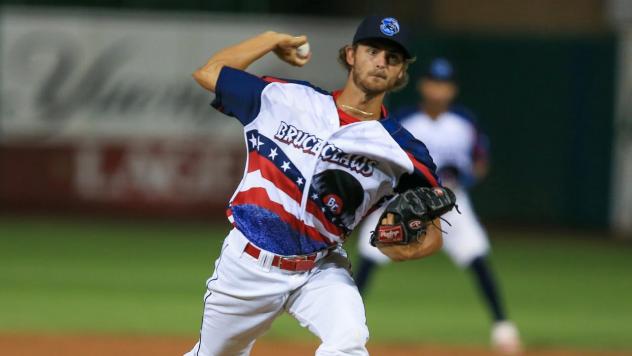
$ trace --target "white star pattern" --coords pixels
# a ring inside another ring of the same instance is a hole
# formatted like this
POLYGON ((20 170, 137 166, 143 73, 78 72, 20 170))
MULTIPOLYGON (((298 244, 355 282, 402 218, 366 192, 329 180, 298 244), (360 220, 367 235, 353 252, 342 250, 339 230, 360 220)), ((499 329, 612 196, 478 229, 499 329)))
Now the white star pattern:
POLYGON ((277 151, 277 148, 273 148, 270 150, 270 154, 268 155, 269 159, 270 157, 273 161, 278 154, 277 151))
POLYGON ((303 178, 299 177, 296 182, 299 186, 303 184, 303 178))
POLYGON ((318 200, 318 196, 316 193, 311 196, 313 198, 311 199, 318 200))
POLYGON ((261 148, 259 147, 265 144, 258 139, 260 138, 258 135, 257 140, 257 144, 256 142, 257 150, 258 150, 261 148))
POLYGON ((282 168, 285 173, 289 168, 290 170, 290 166, 288 161, 284 161, 282 165, 281 166, 281 170, 282 168))
POLYGON ((257 146, 258 138, 253 134, 249 140, 252 145, 253 149, 254 148, 259 146, 257 146))

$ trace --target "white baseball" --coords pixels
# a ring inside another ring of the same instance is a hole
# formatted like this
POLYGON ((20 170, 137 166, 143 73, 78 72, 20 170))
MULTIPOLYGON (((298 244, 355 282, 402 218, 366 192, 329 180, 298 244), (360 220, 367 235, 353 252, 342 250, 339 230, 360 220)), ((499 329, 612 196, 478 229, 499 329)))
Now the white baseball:
POLYGON ((306 58, 309 55, 310 51, 310 46, 308 42, 306 42, 306 43, 298 47, 297 46, 296 52, 297 56, 302 58, 306 58))

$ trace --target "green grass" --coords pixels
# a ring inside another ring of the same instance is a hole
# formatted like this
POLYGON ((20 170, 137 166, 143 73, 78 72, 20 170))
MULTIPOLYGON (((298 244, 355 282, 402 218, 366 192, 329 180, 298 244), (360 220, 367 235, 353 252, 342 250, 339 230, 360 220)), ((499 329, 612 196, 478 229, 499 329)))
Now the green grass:
MULTIPOLYGON (((194 223, 127 222, 3 217, 0 221, 0 330, 23 332, 150 334, 196 335, 199 326, 205 282, 212 271, 212 265, 228 227, 194 223)), ((632 279, 629 274, 632 269, 632 244, 601 239, 597 236, 575 236, 571 233, 526 232, 502 230, 494 232, 492 263, 499 278, 511 318, 517 322, 526 341, 529 345, 585 348, 632 349, 632 279)), ((424 260, 391 264, 379 270, 365 301, 372 340, 405 343, 426 342, 460 344, 486 344, 489 336, 489 319, 467 272, 457 269, 443 254, 424 260)), ((314 339, 290 317, 284 316, 277 320, 266 338, 314 339)), ((353 239, 348 247, 355 258, 353 239)))

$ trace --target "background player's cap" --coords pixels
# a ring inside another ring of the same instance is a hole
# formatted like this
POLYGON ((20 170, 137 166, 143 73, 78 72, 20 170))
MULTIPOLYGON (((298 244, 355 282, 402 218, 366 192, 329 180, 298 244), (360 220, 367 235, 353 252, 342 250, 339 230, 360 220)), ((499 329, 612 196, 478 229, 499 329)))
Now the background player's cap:
POLYGON ((425 73, 423 77, 435 80, 444 81, 456 81, 456 73, 454 68, 450 61, 444 58, 439 57, 432 60, 425 73))
POLYGON ((357 29, 353 39, 353 45, 363 40, 376 39, 384 39, 394 43, 402 50, 406 58, 413 58, 408 33, 408 29, 403 27, 397 19, 393 17, 374 16, 367 16, 360 24, 357 29))

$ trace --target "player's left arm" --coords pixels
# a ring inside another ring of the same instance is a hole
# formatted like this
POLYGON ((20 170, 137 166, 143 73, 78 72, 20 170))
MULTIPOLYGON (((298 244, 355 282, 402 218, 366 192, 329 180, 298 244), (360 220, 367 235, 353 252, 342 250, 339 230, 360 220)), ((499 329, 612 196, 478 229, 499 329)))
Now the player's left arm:
POLYGON ((456 195, 450 189, 443 187, 418 187, 407 191, 395 197, 387 204, 371 237, 370 243, 375 246, 383 253, 395 261, 399 261, 422 258, 432 254, 442 247, 442 235, 440 217, 454 208, 456 204, 456 195))
POLYGON ((443 240, 441 229, 441 222, 439 218, 436 218, 431 224, 427 224, 424 238, 420 241, 413 242, 406 245, 378 245, 378 249, 384 254, 394 261, 403 261, 422 258, 433 254, 442 248, 443 240))
MULTIPOLYGON (((394 190, 400 194, 409 190, 421 187, 434 188, 441 188, 441 184, 436 172, 436 166, 433 161, 427 148, 422 142, 416 139, 407 131, 403 129, 397 131, 393 136, 404 151, 412 164, 412 171, 402 176, 394 190)), ((412 241, 406 244, 387 244, 383 245, 379 244, 377 246, 383 253, 393 260, 400 261, 422 258, 431 255, 440 249, 443 243, 443 237, 440 218, 436 217, 435 219, 426 222, 424 229, 425 231, 424 236, 417 241, 412 241)), ((384 221, 381 223, 392 224, 392 221, 384 221)), ((386 219, 392 218, 387 215, 386 219)))

